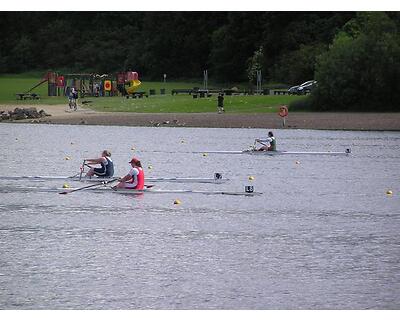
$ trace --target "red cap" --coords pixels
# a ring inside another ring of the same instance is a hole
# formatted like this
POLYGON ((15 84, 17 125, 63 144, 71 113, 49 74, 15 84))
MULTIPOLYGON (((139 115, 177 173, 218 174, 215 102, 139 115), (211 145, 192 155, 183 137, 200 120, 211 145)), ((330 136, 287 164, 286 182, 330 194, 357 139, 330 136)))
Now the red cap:
POLYGON ((132 162, 136 163, 140 162, 137 158, 133 157, 129 163, 133 163, 132 162))

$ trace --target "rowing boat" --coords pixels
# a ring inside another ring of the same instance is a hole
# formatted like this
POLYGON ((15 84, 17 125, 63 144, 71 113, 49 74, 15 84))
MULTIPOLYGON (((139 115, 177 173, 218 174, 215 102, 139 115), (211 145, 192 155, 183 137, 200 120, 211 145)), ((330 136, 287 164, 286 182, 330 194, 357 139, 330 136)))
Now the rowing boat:
MULTIPOLYGON (((83 177, 79 178, 79 176, 0 176, 0 180, 21 180, 44 181, 49 181, 54 180, 90 182, 96 182, 109 181, 115 179, 115 177, 104 178, 98 177, 83 177)), ((208 183, 221 184, 230 180, 226 178, 222 178, 220 175, 213 178, 203 178, 181 177, 153 177, 145 178, 146 183, 150 182, 153 183, 157 182, 184 183, 208 183)))
MULTIPOLYGON (((233 191, 213 190, 184 190, 178 189, 174 190, 160 189, 154 189, 150 188, 142 190, 128 189, 111 189, 111 190, 115 193, 124 194, 135 194, 150 193, 167 194, 165 193, 172 194, 185 194, 183 193, 192 194, 217 195, 229 195, 248 196, 252 196, 261 195, 262 193, 253 191, 249 192, 246 191, 242 192, 233 191)), ((110 189, 99 189, 90 189, 87 191, 100 192, 109 191, 110 189)))
POLYGON ((270 156, 283 155, 348 155, 352 152, 351 151, 350 149, 346 149, 346 150, 342 152, 326 151, 261 151, 250 149, 249 150, 237 151, 196 151, 192 153, 212 154, 238 154, 261 155, 266 155, 270 156))
MULTIPOLYGON (((133 195, 146 193, 147 194, 193 194, 216 195, 221 195, 244 196, 254 196, 261 195, 261 192, 254 192, 253 188, 248 189, 248 187, 242 192, 238 191, 220 190, 206 190, 174 189, 162 189, 148 188, 143 190, 127 189, 115 189, 108 187, 100 187, 96 188, 78 190, 82 192, 87 192, 102 193, 107 192, 126 195, 133 194, 133 195)), ((75 191, 75 189, 55 188, 42 188, 23 186, 25 187, 14 187, 8 186, 3 190, 0 186, 0 191, 8 193, 17 192, 47 192, 51 193, 56 192, 63 194, 71 193, 71 191, 75 191)))

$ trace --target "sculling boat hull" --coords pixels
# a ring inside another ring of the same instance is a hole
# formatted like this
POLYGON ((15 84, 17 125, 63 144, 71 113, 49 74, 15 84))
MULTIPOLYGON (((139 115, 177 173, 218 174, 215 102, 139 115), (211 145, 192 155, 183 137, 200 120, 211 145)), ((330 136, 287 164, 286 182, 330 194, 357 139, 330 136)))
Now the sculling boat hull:
MULTIPOLYGON (((263 193, 257 192, 241 192, 213 190, 174 190, 152 189, 137 190, 133 189, 119 189, 115 190, 111 189, 114 193, 125 194, 135 194, 150 193, 167 194, 165 193, 172 194, 193 194, 216 195, 228 195, 249 196, 253 196, 260 195, 263 193)), ((110 190, 104 189, 93 189, 87 191, 101 192, 108 191, 110 190)))
MULTIPOLYGON (((255 196, 260 195, 263 193, 253 191, 247 192, 226 191, 222 190, 187 190, 179 189, 175 190, 163 189, 158 189, 148 188, 143 190, 127 189, 117 189, 115 190, 111 188, 101 187, 96 188, 90 188, 82 190, 75 190, 81 192, 106 193, 104 192, 112 193, 129 195, 130 194, 173 194, 193 194, 216 195, 223 195, 246 196, 255 196)), ((74 189, 62 188, 48 188, 26 187, 9 187, 2 189, 0 186, 0 191, 5 193, 22 192, 40 192, 51 193, 58 192, 56 193, 66 194, 74 192, 74 189)))
POLYGON ((210 151, 194 152, 192 153, 213 154, 238 154, 261 155, 266 155, 270 156, 283 155, 348 155, 352 152, 351 151, 350 149, 346 149, 344 152, 340 152, 320 151, 260 151, 254 150, 232 151, 210 151))
MULTIPOLYGON (((4 176, 0 178, 2 180, 26 180, 41 181, 62 180, 88 182, 98 182, 114 180, 115 177, 104 178, 94 177, 93 178, 83 177, 80 180, 79 177, 55 176, 4 176)), ((145 179, 146 183, 164 182, 177 183, 206 183, 221 184, 230 180, 226 178, 221 178, 217 179, 213 178, 178 178, 174 177, 168 178, 150 178, 145 179)))
POLYGON ((229 179, 225 178, 221 178, 217 179, 213 178, 153 178, 149 177, 151 178, 145 178, 146 183, 147 182, 166 182, 187 183, 209 183, 220 184, 229 181, 229 179))

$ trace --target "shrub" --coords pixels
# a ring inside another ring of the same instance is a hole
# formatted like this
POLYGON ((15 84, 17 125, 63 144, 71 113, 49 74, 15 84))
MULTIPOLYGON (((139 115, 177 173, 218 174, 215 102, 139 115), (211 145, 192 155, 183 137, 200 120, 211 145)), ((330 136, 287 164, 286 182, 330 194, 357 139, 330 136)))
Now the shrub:
POLYGON ((289 111, 297 112, 300 111, 313 111, 313 105, 312 100, 314 99, 310 96, 307 96, 301 99, 292 101, 289 105, 289 111))
POLYGON ((400 90, 398 90, 398 81, 400 74, 400 40, 395 23, 384 13, 380 12, 369 13, 364 11, 344 26, 343 30, 337 35, 329 51, 323 54, 317 59, 316 78, 319 87, 313 93, 312 108, 320 110, 355 111, 399 111, 400 90))

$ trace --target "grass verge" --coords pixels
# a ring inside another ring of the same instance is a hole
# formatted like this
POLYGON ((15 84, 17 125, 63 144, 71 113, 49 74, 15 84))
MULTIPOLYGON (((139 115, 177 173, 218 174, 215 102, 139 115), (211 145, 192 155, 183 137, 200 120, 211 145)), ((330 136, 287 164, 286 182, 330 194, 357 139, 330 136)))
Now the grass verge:
MULTIPOLYGON (((143 82, 137 91, 145 91, 149 93, 150 89, 155 89, 157 94, 147 98, 137 99, 127 99, 121 96, 115 97, 88 97, 78 100, 78 104, 84 101, 92 101, 84 105, 98 111, 111 112, 129 112, 152 113, 191 113, 216 112, 217 108, 217 95, 213 94, 211 97, 194 99, 191 95, 185 94, 171 95, 171 89, 181 89, 197 87, 201 87, 201 84, 193 82, 143 82), (160 89, 166 89, 166 95, 160 95, 160 89)), ((0 104, 17 105, 40 105, 67 104, 67 97, 47 97, 47 83, 44 83, 31 91, 40 95, 41 100, 17 100, 15 94, 25 92, 40 82, 40 77, 36 77, 29 74, 24 75, 4 75, 0 76, 0 104)), ((247 96, 242 95, 238 96, 225 96, 224 105, 227 113, 255 113, 276 112, 280 105, 288 105, 294 101, 304 99, 304 97, 298 96, 286 96, 282 95, 272 96, 247 96)))

